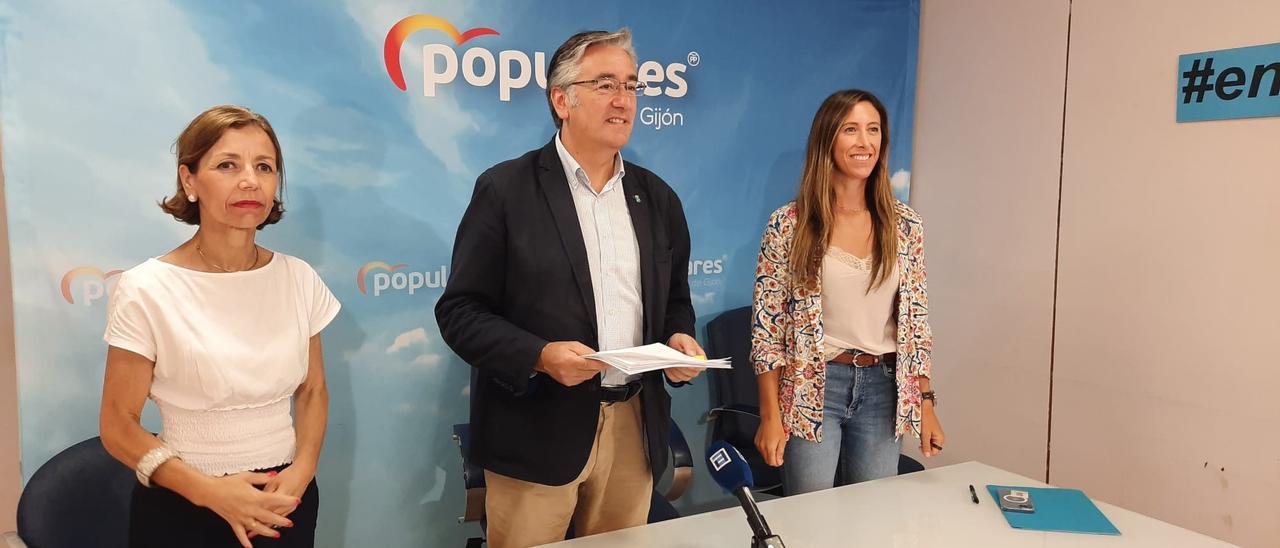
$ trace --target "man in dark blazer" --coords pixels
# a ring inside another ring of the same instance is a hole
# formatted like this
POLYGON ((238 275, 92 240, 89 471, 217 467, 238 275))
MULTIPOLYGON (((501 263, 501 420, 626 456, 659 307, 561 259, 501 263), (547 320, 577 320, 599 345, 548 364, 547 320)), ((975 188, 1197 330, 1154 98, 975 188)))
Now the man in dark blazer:
POLYGON ((697 376, 701 368, 681 368, 630 376, 581 355, 661 341, 690 356, 704 353, 692 336, 695 320, 686 277, 691 243, 680 199, 662 179, 642 167, 623 161, 620 152, 630 137, 640 84, 629 30, 617 32, 590 31, 573 36, 556 51, 548 65, 547 98, 559 132, 546 146, 490 168, 478 178, 471 201, 457 231, 448 286, 434 310, 444 340, 472 369, 470 460, 485 468, 489 544, 495 548, 536 545, 562 539, 572 518, 579 536, 645 524, 654 480, 666 468, 670 403, 663 381, 679 385, 697 376))

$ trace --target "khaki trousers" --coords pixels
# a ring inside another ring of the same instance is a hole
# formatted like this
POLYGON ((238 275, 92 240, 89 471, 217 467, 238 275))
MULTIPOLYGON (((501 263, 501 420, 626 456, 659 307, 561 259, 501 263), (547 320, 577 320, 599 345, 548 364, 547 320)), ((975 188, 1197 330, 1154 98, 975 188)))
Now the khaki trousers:
POLYGON ((577 537, 642 525, 647 521, 653 485, 645 450, 639 396, 626 402, 601 405, 595 439, 588 461, 579 476, 566 485, 552 486, 523 481, 485 470, 487 529, 488 545, 492 548, 524 548, 563 540, 572 518, 577 537))

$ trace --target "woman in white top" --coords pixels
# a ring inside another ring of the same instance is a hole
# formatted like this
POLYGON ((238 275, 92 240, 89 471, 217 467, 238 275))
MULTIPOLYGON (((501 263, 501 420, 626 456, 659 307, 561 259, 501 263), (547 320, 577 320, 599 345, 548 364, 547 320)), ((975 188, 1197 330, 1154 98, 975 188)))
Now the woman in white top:
POLYGON ((314 270, 304 261, 257 246, 255 232, 281 220, 284 168, 280 145, 267 119, 239 106, 218 106, 198 115, 177 139, 177 192, 160 207, 180 221, 199 226, 192 238, 165 255, 148 260, 122 274, 110 298, 105 340, 109 343, 100 420, 101 439, 111 455, 137 471, 140 484, 133 493, 130 522, 130 546, 313 546, 318 499, 314 478, 326 426, 328 402, 319 332, 332 320, 341 307, 314 270), (157 405, 164 425, 159 437, 140 427, 139 416, 148 397, 157 405))
POLYGON ((870 92, 845 89, 828 96, 814 117, 807 145, 806 159, 796 200, 774 211, 765 229, 757 269, 753 310, 752 361, 757 374, 761 421, 754 443, 768 464, 782 467, 784 494, 800 493, 897 474, 901 436, 909 432, 919 437, 923 454, 930 457, 943 447, 944 435, 934 410, 935 398, 929 381, 932 337, 928 322, 921 217, 893 197, 888 171, 889 126, 885 107, 870 92))

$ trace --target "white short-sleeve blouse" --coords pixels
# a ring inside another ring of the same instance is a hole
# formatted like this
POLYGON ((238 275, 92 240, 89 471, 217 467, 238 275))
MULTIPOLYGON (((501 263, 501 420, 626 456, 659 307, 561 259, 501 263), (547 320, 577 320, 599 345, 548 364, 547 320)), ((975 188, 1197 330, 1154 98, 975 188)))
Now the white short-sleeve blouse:
POLYGON ((160 438, 179 452, 187 463, 212 476, 277 466, 292 461, 296 441, 290 411, 291 396, 308 375, 309 338, 322 330, 338 313, 340 304, 311 266, 297 258, 275 252, 269 263, 255 270, 230 273, 200 272, 152 259, 122 273, 110 296, 105 340, 109 345, 137 353, 155 362, 150 397, 158 405, 164 425, 160 438))

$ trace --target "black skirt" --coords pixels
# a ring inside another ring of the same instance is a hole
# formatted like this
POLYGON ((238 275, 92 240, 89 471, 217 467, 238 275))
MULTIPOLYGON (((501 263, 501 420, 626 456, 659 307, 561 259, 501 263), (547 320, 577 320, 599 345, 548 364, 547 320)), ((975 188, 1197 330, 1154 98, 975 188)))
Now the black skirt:
MULTIPOLYGON (((132 492, 129 525, 129 547, 134 548, 228 548, 241 546, 229 524, 212 510, 197 506, 173 491, 157 486, 147 488, 138 483, 132 492)), ((294 523, 294 527, 276 529, 282 534, 279 539, 257 536, 249 539, 254 547, 290 548, 313 548, 318 506, 318 486, 313 478, 301 498, 301 504, 287 517, 294 523)), ((257 471, 258 472, 279 471, 287 465, 257 471)))

